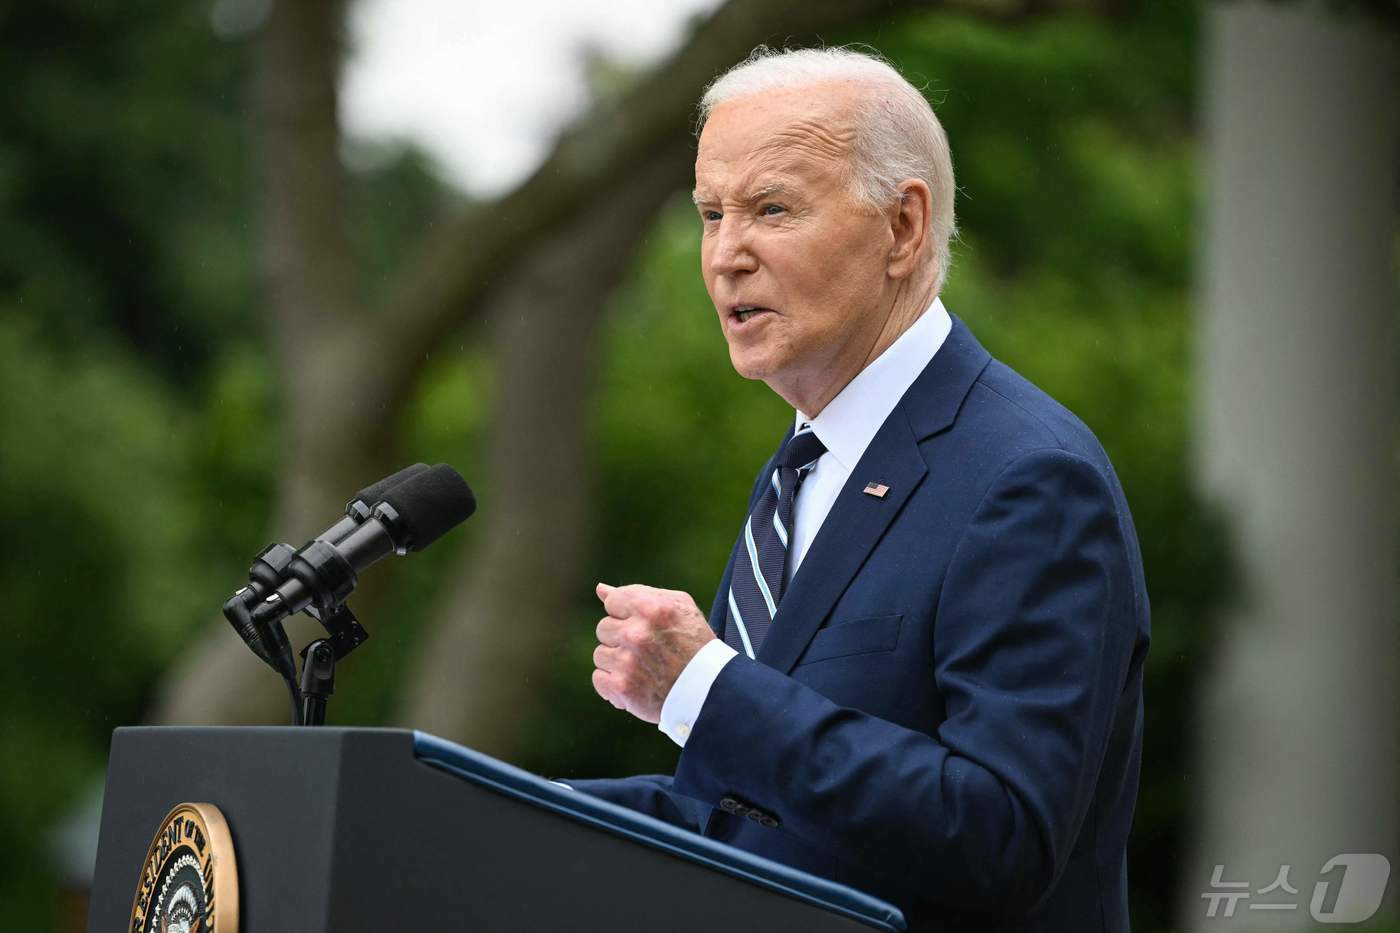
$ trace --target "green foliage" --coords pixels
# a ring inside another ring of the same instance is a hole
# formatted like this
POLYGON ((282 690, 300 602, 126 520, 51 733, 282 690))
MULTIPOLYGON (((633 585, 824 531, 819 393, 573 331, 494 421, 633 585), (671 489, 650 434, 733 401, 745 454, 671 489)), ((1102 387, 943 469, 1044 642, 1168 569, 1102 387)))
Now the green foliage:
POLYGON ((7 6, 0 16, 0 76, 13 91, 0 100, 0 527, 5 644, 0 663, 7 698, 0 719, 7 754, 0 761, 0 899, 8 926, 51 929, 54 879, 44 851, 44 834, 102 774, 112 727, 140 722, 160 676, 228 589, 230 560, 247 561, 266 525, 276 427, 268 359, 254 341, 252 246, 243 46, 220 42, 206 27, 206 7, 160 0, 98 5, 62 2, 7 6))
POLYGON ((0 527, 0 590, 5 593, 6 650, 0 653, 0 679, 8 686, 0 723, 9 753, 0 762, 0 831, 8 843, 0 857, 0 901, 10 909, 41 908, 24 890, 42 887, 48 865, 35 856, 43 832, 103 768, 111 729, 140 721, 154 684, 193 631, 210 613, 209 594, 223 591, 229 552, 245 554, 266 521, 268 459, 243 446, 251 425, 267 424, 269 408, 247 379, 265 388, 266 377, 237 370, 258 367, 261 361, 237 360, 216 379, 205 404, 183 405, 115 340, 91 337, 79 346, 59 349, 43 344, 33 320, 0 305, 0 527))
POLYGON ((252 297, 248 144, 244 96, 247 83, 241 47, 220 42, 208 29, 203 5, 151 0, 96 5, 65 0, 46 4, 10 4, 0 16, 0 82, 24 92, 7 94, 0 104, 0 294, 19 297, 49 340, 82 342, 93 332, 120 340, 171 379, 197 382, 221 341, 246 328, 252 297))

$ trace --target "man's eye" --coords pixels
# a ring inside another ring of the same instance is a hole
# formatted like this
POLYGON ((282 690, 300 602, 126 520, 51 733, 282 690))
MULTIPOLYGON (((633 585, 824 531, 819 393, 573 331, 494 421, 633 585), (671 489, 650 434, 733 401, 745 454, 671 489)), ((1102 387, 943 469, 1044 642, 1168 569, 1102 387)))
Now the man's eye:
POLYGON ((702 220, 706 222, 716 222, 721 219, 722 215, 719 211, 711 210, 706 210, 701 212, 702 220))
POLYGON ((785 212, 785 210, 781 205, 773 204, 768 204, 763 207, 760 213, 766 216, 773 216, 785 212))

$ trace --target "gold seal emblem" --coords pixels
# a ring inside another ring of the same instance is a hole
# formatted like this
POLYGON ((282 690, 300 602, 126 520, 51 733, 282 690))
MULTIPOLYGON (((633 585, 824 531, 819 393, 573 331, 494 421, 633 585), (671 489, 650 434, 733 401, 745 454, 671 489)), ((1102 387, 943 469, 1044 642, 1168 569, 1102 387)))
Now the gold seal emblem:
POLYGON ((209 803, 181 803, 169 812, 156 832, 144 861, 132 908, 128 933, 238 933, 238 885, 233 840, 220 809, 209 803))

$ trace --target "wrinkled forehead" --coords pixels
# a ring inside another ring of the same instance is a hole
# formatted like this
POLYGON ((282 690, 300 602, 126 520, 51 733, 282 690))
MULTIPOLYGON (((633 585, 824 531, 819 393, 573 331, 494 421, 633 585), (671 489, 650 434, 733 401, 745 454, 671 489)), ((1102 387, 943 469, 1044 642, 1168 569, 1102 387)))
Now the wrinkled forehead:
POLYGON ((701 134, 696 159, 696 189, 744 175, 767 172, 794 176, 825 175, 835 170, 843 170, 850 160, 855 141, 854 102, 839 89, 811 88, 803 90, 755 94, 715 106, 701 134))

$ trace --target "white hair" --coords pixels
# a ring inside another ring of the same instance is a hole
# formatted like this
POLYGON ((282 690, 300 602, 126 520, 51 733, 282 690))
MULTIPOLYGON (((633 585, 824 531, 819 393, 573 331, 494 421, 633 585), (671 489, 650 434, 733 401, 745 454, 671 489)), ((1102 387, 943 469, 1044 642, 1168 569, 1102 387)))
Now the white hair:
POLYGON ((918 178, 928 185, 932 194, 931 245, 936 265, 935 288, 941 290, 950 265, 950 242, 955 233, 954 202, 955 186, 951 156, 945 132, 925 97, 882 57, 842 47, 776 51, 760 45, 746 59, 711 82, 700 101, 698 129, 702 129, 714 108, 722 103, 760 93, 801 88, 840 82, 858 82, 869 86, 871 91, 856 110, 850 185, 856 198, 879 210, 902 197, 897 185, 918 178))

